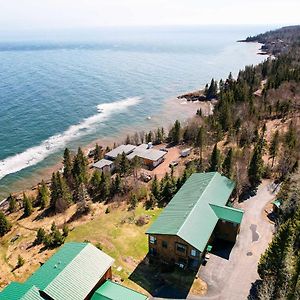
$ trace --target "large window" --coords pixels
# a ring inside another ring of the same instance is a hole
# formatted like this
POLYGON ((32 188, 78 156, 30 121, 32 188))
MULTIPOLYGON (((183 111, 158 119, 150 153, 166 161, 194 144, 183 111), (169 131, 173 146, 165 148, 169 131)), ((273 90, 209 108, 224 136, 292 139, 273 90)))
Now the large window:
POLYGON ((151 236, 150 234, 149 239, 150 243, 152 244, 156 244, 156 240, 157 240, 155 236, 151 236))
POLYGON ((191 252, 191 256, 196 257, 198 253, 196 252, 199 252, 195 249, 192 249, 191 252))
POLYGON ((186 253, 186 246, 182 244, 178 243, 176 243, 176 251, 181 253, 184 254, 186 253))

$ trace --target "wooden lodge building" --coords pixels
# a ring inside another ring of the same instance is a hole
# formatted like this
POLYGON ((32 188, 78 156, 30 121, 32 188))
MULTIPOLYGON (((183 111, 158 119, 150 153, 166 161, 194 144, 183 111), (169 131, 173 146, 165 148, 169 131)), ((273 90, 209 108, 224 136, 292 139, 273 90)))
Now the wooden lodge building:
POLYGON ((112 272, 111 268, 115 260, 91 244, 87 243, 78 243, 72 242, 64 245, 47 261, 24 283, 12 282, 2 291, 0 291, 0 300, 91 300, 118 300, 122 299, 143 300, 147 300, 148 297, 135 291, 111 281, 112 276, 112 272), (124 299, 122 295, 127 295, 124 299))
POLYGON ((238 234, 243 215, 243 211, 227 206, 230 197, 235 185, 233 181, 216 172, 211 172, 207 173, 197 173, 192 175, 181 188, 165 208, 158 218, 147 231, 150 255, 156 256, 162 261, 168 263, 175 264, 183 268, 198 268, 208 248, 216 237, 217 238, 228 241, 235 242, 236 238, 238 234))

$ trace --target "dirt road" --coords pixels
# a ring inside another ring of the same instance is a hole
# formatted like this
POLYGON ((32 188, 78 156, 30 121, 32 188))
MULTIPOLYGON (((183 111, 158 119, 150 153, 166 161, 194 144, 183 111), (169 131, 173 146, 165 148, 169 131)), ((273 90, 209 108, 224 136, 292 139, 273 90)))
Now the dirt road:
POLYGON ((231 252, 228 260, 212 255, 207 264, 200 269, 200 276, 208 285, 208 294, 204 297, 190 297, 190 299, 199 299, 203 300, 207 299, 230 300, 243 300, 247 298, 252 285, 259 277, 257 271, 257 265, 260 257, 267 247, 272 238, 274 228, 273 224, 269 222, 264 211, 266 206, 275 196, 268 182, 264 181, 259 188, 256 196, 249 199, 239 206, 245 211, 241 226, 241 230, 236 243, 231 252))

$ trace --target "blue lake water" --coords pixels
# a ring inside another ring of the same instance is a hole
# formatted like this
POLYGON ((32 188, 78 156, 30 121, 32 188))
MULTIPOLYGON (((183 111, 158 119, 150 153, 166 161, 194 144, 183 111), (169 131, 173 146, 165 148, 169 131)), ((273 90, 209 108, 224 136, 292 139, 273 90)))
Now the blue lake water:
MULTIPOLYGON (((259 63, 264 57, 257 55, 258 45, 235 42, 250 35, 262 32, 269 28, 259 26, 253 27, 214 26, 212 27, 172 27, 166 28, 118 29, 33 33, 0 33, 0 197, 14 190, 41 180, 42 170, 58 162, 66 146, 75 149, 80 145, 86 145, 94 140, 109 137, 117 137, 120 133, 131 129, 140 130, 147 129, 147 116, 160 116, 165 108, 164 103, 170 99, 184 92, 201 88, 213 77, 217 79, 226 77, 231 70, 235 74, 246 65, 259 63)), ((178 111, 169 117, 171 121, 184 116, 178 111)))

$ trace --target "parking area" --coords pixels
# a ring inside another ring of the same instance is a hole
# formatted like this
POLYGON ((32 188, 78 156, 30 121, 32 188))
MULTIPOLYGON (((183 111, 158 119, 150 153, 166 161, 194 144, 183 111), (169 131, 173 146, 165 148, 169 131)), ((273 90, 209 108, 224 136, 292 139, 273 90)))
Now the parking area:
POLYGON ((266 206, 274 199, 275 195, 271 189, 269 181, 264 181, 258 189, 256 196, 250 198, 239 206, 245 211, 241 226, 240 233, 234 246, 231 250, 229 257, 225 257, 220 255, 211 254, 210 258, 206 264, 200 268, 199 275, 208 285, 208 293, 203 297, 190 297, 190 299, 202 299, 234 300, 247 299, 252 286, 259 277, 257 271, 257 265, 261 255, 265 250, 271 240, 274 229, 274 225, 270 222, 266 216, 267 214, 265 210, 266 206))
MULTIPOLYGON (((171 147, 167 149, 168 151, 166 154, 162 163, 154 169, 150 171, 148 171, 146 172, 152 176, 157 175, 158 179, 160 179, 164 177, 165 173, 170 171, 170 167, 169 166, 172 161, 180 160, 179 159, 181 150, 178 148, 180 147, 171 147)), ((155 146, 155 148, 159 149, 164 147, 161 145, 159 146, 155 146)), ((176 169, 177 167, 179 168, 181 166, 177 166, 176 169)))

